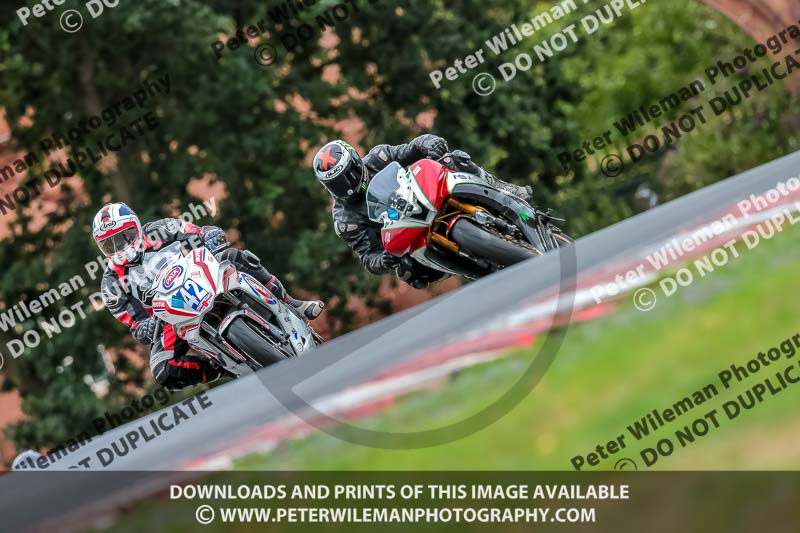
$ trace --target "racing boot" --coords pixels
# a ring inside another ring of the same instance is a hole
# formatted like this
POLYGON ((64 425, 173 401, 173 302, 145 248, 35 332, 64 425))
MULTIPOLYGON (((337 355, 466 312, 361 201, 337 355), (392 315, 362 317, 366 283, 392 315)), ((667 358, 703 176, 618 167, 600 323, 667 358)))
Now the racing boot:
POLYGON ((472 160, 470 155, 460 150, 456 150, 444 157, 442 161, 448 168, 457 168, 464 171, 469 172, 478 176, 492 186, 504 192, 515 196, 527 202, 532 198, 532 188, 529 186, 518 186, 501 180, 491 173, 478 165, 472 160))
POLYGON ((496 182, 495 186, 502 191, 517 197, 527 202, 532 198, 532 186, 518 186, 495 178, 496 182))
POLYGON ((527 202, 532 198, 532 187, 528 185, 524 186, 519 186, 502 180, 487 171, 484 171, 484 179, 494 187, 506 193, 517 197, 527 202))
POLYGON ((228 258, 245 272, 251 275, 255 278, 279 299, 286 303, 297 312, 299 317, 309 320, 314 320, 320 315, 324 307, 324 303, 318 300, 306 301, 297 299, 288 294, 281 281, 275 276, 269 273, 265 267, 261 264, 260 259, 251 252, 247 250, 240 251, 235 249, 231 252, 222 252, 233 254, 228 258))
POLYGON ((314 320, 320 315, 324 307, 324 303, 320 300, 315 300, 307 301, 295 299, 287 293, 284 299, 284 301, 292 307, 304 318, 308 320, 314 320))
POLYGON ((297 299, 288 294, 281 282, 276 276, 272 275, 262 266, 259 270, 255 268, 252 275, 270 291, 293 309, 299 317, 308 320, 314 320, 320 315, 324 307, 324 303, 319 300, 306 301, 297 299))

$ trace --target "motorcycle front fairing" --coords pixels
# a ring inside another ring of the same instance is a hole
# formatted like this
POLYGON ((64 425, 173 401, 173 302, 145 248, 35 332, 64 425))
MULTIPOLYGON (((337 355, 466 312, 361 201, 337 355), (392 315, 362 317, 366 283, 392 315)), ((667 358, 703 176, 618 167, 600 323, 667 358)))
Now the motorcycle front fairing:
POLYGON ((427 245, 428 230, 436 215, 436 207, 426 195, 415 178, 412 169, 406 170, 396 162, 392 162, 372 179, 367 190, 366 198, 369 218, 374 222, 382 224, 381 235, 384 249, 393 255, 401 257, 427 245))
POLYGON ((480 277, 480 271, 429 247, 430 229, 448 198, 453 197, 471 204, 487 207, 510 222, 518 226, 529 242, 541 250, 545 249, 542 243, 537 229, 535 212, 527 203, 488 184, 484 179, 471 173, 451 170, 436 161, 425 159, 417 162, 405 169, 395 162, 389 164, 373 178, 367 190, 368 215, 372 221, 382 223, 381 236, 384 249, 393 255, 400 257, 409 255, 425 266, 440 271, 472 278, 480 277))
MULTIPOLYGON (((214 347, 201 337, 201 327, 204 315, 213 308, 218 296, 238 290, 246 294, 264 309, 254 313, 260 318, 266 311, 275 317, 278 326, 290 343, 295 356, 314 348, 313 334, 309 326, 253 277, 238 271, 235 266, 227 262, 220 263, 207 248, 197 248, 186 254, 171 254, 169 262, 159 270, 152 284, 155 295, 152 302, 154 315, 175 327, 177 335, 185 340, 196 350, 207 355, 214 355, 214 347)), ((223 326, 218 333, 224 333, 223 326)))
MULTIPOLYGON (((416 163, 412 168, 418 165, 421 171, 416 174, 417 179, 421 184, 437 182, 438 188, 434 197, 438 212, 449 197, 476 206, 484 206, 518 227, 529 242, 539 250, 546 250, 539 232, 536 212, 527 202, 515 196, 510 195, 491 185, 484 179, 472 173, 450 169, 436 162, 427 160, 416 163)), ((419 262, 438 270, 475 279, 481 276, 481 272, 442 253, 428 247, 415 250, 412 254, 419 262)))
POLYGON ((460 183, 471 183, 480 181, 471 174, 452 172, 436 161, 425 159, 416 162, 407 169, 395 162, 390 163, 371 180, 366 196, 368 215, 371 220, 382 224, 381 236, 384 249, 393 255, 400 257, 408 255, 427 267, 447 273, 472 277, 474 273, 449 264, 445 257, 432 251, 428 246, 429 232, 437 214, 450 194, 453 187, 460 183))
POLYGON ((220 288, 220 264, 206 248, 197 248, 186 255, 180 254, 172 256, 171 261, 159 270, 151 286, 155 293, 152 303, 153 313, 160 319, 175 326, 177 332, 182 332, 184 326, 201 322, 202 316, 211 308, 220 288))

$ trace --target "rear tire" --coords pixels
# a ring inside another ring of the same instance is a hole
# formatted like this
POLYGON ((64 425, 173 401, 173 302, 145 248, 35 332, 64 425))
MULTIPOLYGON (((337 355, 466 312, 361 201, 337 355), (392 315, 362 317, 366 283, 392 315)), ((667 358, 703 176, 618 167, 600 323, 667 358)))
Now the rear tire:
POLYGON ((451 230, 450 235, 453 241, 463 248, 502 267, 510 266, 540 255, 534 250, 525 248, 508 241, 483 229, 468 219, 463 218, 456 221, 451 230))
POLYGON ((251 326, 242 318, 236 318, 228 327, 225 334, 231 343, 263 367, 271 365, 288 358, 283 352, 253 330, 251 326))

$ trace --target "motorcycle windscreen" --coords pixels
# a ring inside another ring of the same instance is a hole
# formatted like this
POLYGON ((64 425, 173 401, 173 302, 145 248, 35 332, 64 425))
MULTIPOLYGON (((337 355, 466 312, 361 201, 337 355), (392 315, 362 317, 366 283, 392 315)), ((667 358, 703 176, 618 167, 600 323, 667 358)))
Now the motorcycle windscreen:
POLYGON ((382 223, 386 220, 398 220, 413 209, 413 193, 402 178, 403 170, 399 163, 393 162, 373 177, 366 191, 367 215, 373 222, 382 223))
POLYGON ((157 288, 153 284, 163 269, 177 258, 182 256, 182 243, 176 242, 155 252, 149 251, 145 253, 144 258, 141 265, 130 269, 129 274, 131 283, 135 285, 144 293, 157 288))

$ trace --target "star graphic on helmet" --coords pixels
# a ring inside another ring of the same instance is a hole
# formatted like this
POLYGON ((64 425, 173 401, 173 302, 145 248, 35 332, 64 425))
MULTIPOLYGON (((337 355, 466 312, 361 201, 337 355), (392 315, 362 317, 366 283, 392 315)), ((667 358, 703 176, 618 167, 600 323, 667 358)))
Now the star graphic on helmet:
POLYGON ((335 164, 338 160, 330 154, 333 147, 334 146, 330 146, 326 151, 320 153, 319 157, 322 163, 322 170, 328 170, 331 163, 335 164))

